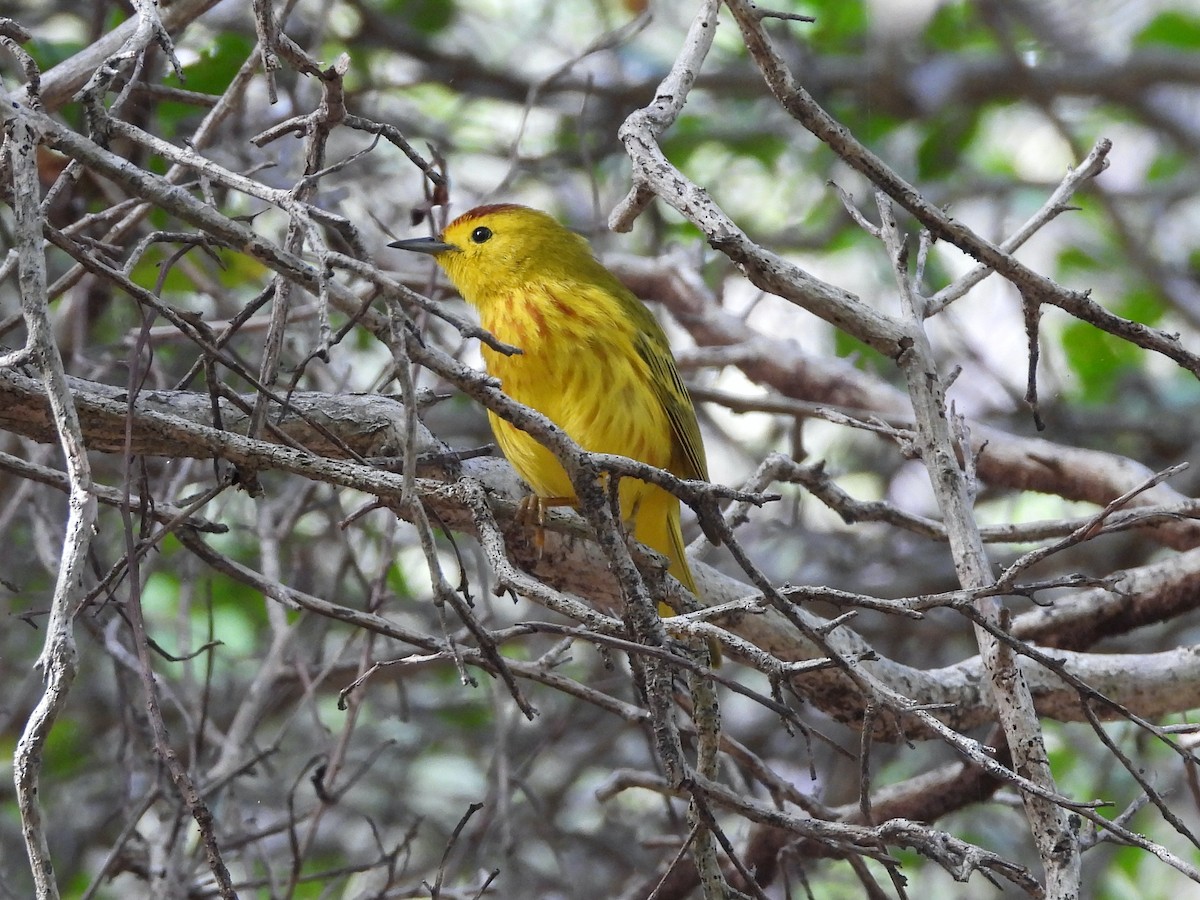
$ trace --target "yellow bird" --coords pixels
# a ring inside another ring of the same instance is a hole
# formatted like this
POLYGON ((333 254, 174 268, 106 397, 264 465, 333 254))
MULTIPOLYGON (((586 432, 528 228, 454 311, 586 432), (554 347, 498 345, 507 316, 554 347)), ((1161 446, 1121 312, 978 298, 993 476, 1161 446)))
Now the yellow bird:
MULTIPOLYGON (((543 413, 587 451, 625 456, 666 470, 683 479, 708 480, 706 459, 693 405, 679 375, 666 336, 649 310, 594 257, 588 242, 544 212, 513 204, 492 204, 471 209, 452 222, 439 237, 396 241, 388 246, 432 255, 465 300, 478 310, 483 327, 501 341, 523 351, 512 356, 482 347, 486 367, 510 397, 543 413)), ((695 585, 684 550, 678 498, 662 488, 633 478, 622 478, 619 489, 621 515, 636 539, 670 559, 669 572, 694 594, 695 585)), ((574 503, 576 494, 558 459, 534 438, 489 411, 490 421, 502 452, 538 497, 549 503, 574 503)), ((671 615, 671 608, 659 602, 660 614, 671 615)))

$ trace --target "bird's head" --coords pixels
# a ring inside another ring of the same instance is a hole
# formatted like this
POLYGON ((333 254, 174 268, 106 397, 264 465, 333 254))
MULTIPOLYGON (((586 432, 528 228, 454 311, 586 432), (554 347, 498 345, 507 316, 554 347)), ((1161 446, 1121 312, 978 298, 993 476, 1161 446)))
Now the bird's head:
POLYGON ((569 281, 587 277, 599 267, 586 240, 563 226, 549 214, 517 204, 492 204, 474 208, 451 222, 439 237, 404 240, 391 243, 390 247, 429 254, 433 256, 465 299, 478 306, 493 292, 511 290, 531 281, 569 281))

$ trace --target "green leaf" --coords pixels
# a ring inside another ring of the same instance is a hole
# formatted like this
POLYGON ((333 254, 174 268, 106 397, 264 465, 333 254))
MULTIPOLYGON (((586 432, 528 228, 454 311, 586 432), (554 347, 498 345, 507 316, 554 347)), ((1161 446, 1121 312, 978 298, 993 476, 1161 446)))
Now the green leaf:
MULTIPOLYGON (((1069 365, 1079 380, 1078 396, 1084 403, 1110 402, 1123 376, 1141 366, 1145 357, 1143 351, 1128 342, 1103 332, 1086 323, 1074 321, 1063 330, 1062 345, 1069 365)), ((1163 299, 1150 289, 1138 286, 1133 289, 1113 305, 1113 311, 1125 318, 1144 324, 1153 325, 1159 322, 1165 313, 1163 299)))
POLYGON ((1103 264, 1091 253, 1087 249, 1077 246, 1071 246, 1063 249, 1058 256, 1058 273, 1060 278, 1073 274, 1085 273, 1090 274, 1095 272, 1101 268, 1103 264))
POLYGON ((1157 154, 1147 169, 1146 180, 1150 182, 1161 182, 1178 175, 1195 161, 1185 154, 1165 150, 1157 154))
POLYGON ((386 580, 388 587, 397 598, 410 599, 414 596, 411 585, 406 574, 401 566, 393 564, 387 570, 386 580))
POLYGON ((380 5, 381 11, 389 16, 393 16, 403 21, 408 26, 426 35, 434 35, 444 30, 454 19, 457 9, 456 4, 442 0, 385 0, 380 5))
POLYGON ((995 38, 991 31, 980 22, 973 3, 961 2, 942 4, 932 17, 925 32, 926 40, 932 50, 959 53, 968 50, 995 49, 995 38))
POLYGON ((1166 46, 1181 49, 1192 50, 1200 48, 1200 17, 1177 10, 1169 10, 1161 13, 1150 21, 1134 39, 1133 44, 1137 46, 1166 46))
POLYGON ((82 50, 84 45, 76 41, 50 41, 36 36, 32 41, 24 45, 24 49, 32 56, 40 71, 44 73, 50 68, 64 61, 82 50))
POLYGON ((173 73, 165 79, 168 83, 202 93, 221 94, 228 86, 237 72, 253 50, 254 42, 249 36, 233 32, 223 32, 217 36, 196 61, 184 67, 185 84, 181 84, 173 73))
POLYGON ((1128 360, 1122 361, 1114 344, 1092 326, 1076 320, 1065 327, 1062 337, 1062 347, 1071 370, 1079 380, 1075 393, 1086 402, 1097 403, 1107 400, 1118 373, 1118 369, 1127 364, 1128 360))
POLYGON ((665 153, 677 166, 687 167, 691 157, 706 139, 703 117, 682 113, 664 139, 662 146, 665 153))
POLYGON ((931 123, 917 151, 918 177, 922 179, 943 178, 955 173, 958 168, 962 155, 978 131, 979 121, 978 110, 966 111, 956 109, 951 112, 937 117, 931 123))
POLYGON ((1124 317, 1146 325, 1155 325, 1159 323, 1165 313, 1165 305, 1158 293, 1151 289, 1143 286, 1138 286, 1129 292, 1116 307, 1118 314, 1124 317))
POLYGON ((864 38, 868 31, 868 16, 867 5, 861 0, 812 0, 799 5, 799 11, 814 17, 815 22, 810 25, 803 25, 803 37, 813 45, 821 48, 824 53, 861 49, 864 44, 864 38))
POLYGON ((704 235, 699 228, 689 221, 681 222, 668 222, 664 227, 664 233, 673 241, 686 246, 705 240, 704 235))
POLYGON ((895 368, 883 356, 868 345, 841 330, 836 330, 834 337, 834 345, 836 354, 840 357, 849 359, 856 367, 865 371, 880 373, 886 372, 895 368))
POLYGON ((490 705, 469 698, 460 703, 445 704, 438 709, 437 716, 440 720, 457 729, 473 731, 487 727, 492 724, 493 714, 490 705))
MULTIPOLYGON (((183 72, 186 80, 182 83, 172 71, 164 80, 167 85, 184 88, 190 91, 217 96, 224 92, 254 48, 254 42, 250 37, 232 32, 225 32, 217 35, 196 61, 184 67, 183 72)), ((181 124, 198 118, 205 110, 193 104, 165 101, 157 105, 157 111, 164 135, 169 137, 179 133, 181 124)))
POLYGON ((860 110, 854 121, 853 130, 856 136, 864 143, 870 145, 878 142, 905 123, 902 119, 869 109, 864 111, 860 110))

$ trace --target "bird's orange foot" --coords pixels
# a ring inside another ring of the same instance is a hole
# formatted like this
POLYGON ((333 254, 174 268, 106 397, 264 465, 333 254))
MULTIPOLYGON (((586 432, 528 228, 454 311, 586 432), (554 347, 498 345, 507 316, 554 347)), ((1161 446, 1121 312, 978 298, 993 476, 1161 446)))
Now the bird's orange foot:
POLYGON ((544 528, 546 513, 549 508, 557 506, 575 506, 575 498, 563 497, 544 497, 534 494, 530 494, 523 498, 519 503, 515 518, 517 525, 523 527, 532 527, 534 544, 539 559, 544 551, 545 541, 545 532, 544 528))

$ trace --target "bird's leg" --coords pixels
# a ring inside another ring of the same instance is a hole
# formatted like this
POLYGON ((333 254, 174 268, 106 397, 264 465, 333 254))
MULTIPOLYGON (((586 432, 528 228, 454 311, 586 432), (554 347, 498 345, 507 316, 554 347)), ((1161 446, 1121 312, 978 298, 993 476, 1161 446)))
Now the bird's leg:
POLYGON ((576 503, 575 497, 545 497, 535 494, 531 494, 526 496, 520 501, 515 518, 516 523, 523 527, 532 525, 534 532, 534 544, 539 560, 543 552, 545 541, 544 526, 546 513, 549 508, 557 506, 575 507, 576 503))

